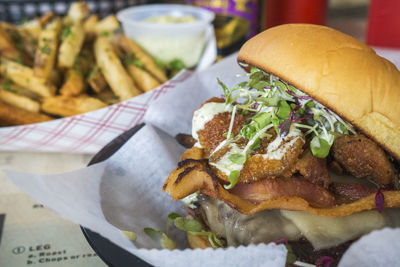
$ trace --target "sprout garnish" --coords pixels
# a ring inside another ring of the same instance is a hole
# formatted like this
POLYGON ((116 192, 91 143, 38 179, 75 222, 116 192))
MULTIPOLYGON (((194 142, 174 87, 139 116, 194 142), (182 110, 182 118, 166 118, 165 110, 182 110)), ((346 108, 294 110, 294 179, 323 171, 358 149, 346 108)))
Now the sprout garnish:
MULTIPOLYGON (((250 111, 255 113, 242 128, 239 135, 251 140, 256 136, 260 136, 260 132, 273 126, 280 137, 284 137, 288 134, 291 127, 306 129, 305 135, 311 135, 312 142, 310 144, 313 155, 322 158, 326 157, 336 137, 344 134, 355 133, 353 127, 327 108, 293 86, 257 68, 253 67, 248 75, 249 81, 242 82, 230 89, 222 82, 218 79, 219 85, 223 88, 225 99, 225 104, 233 106, 232 118, 234 118, 236 112, 247 115, 250 111)), ((231 122, 230 128, 228 134, 228 139, 232 139, 231 132, 233 122, 231 122)), ((258 146, 252 146, 249 150, 255 150, 258 146)))
POLYGON ((148 228, 144 228, 144 232, 154 240, 159 241, 164 249, 165 248, 172 250, 176 248, 176 244, 173 240, 169 238, 167 234, 163 233, 162 231, 153 229, 154 228, 146 227, 148 228))
POLYGON ((148 227, 144 228, 144 232, 152 238, 161 242, 162 247, 166 248, 171 250, 176 248, 176 244, 169 236, 169 227, 172 222, 175 227, 181 230, 185 231, 189 234, 194 235, 200 235, 207 236, 209 241, 211 245, 214 249, 221 247, 225 247, 224 242, 217 237, 215 233, 209 231, 205 231, 203 224, 199 221, 195 219, 189 219, 182 216, 176 213, 169 213, 166 228, 166 233, 161 232, 163 231, 153 229, 148 227))
MULTIPOLYGON (((223 186, 227 189, 233 188, 237 182, 242 168, 251 153, 260 147, 261 139, 273 137, 267 130, 274 128, 278 136, 283 140, 295 129, 302 129, 305 136, 310 136, 310 148, 313 155, 320 158, 327 157, 334 141, 338 136, 351 133, 355 134, 353 127, 327 108, 293 86, 253 66, 248 74, 249 80, 240 83, 230 89, 221 81, 217 79, 218 83, 223 89, 225 105, 231 108, 232 112, 228 132, 224 133, 225 140, 221 143, 211 152, 211 156, 225 146, 232 146, 240 137, 248 140, 245 147, 238 147, 239 151, 231 152, 229 159, 233 166, 223 166, 225 172, 228 177, 230 184, 223 186), (236 113, 245 115, 252 114, 241 128, 237 137, 233 133, 233 126, 236 113)), ((218 167, 218 163, 212 162, 211 165, 218 167)))

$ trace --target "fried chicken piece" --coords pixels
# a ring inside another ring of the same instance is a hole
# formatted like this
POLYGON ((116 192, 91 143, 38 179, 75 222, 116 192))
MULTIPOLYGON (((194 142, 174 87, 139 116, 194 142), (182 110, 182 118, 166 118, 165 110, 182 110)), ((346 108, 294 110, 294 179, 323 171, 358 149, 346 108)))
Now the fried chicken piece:
MULTIPOLYGON (((269 179, 279 177, 290 178, 295 171, 295 164, 298 159, 298 157, 302 154, 304 142, 301 138, 297 138, 293 143, 287 150, 284 155, 281 159, 275 159, 265 158, 261 155, 258 154, 250 157, 246 162, 241 170, 239 178, 239 182, 243 182, 247 183, 264 179, 269 179)), ((291 138, 282 142, 281 146, 288 142, 291 142, 291 138)))
MULTIPOLYGON (((290 147, 288 147, 285 153, 281 159, 265 158, 264 159, 263 155, 257 154, 250 157, 245 163, 241 171, 238 179, 238 183, 249 183, 260 180, 265 179, 273 179, 279 177, 290 178, 295 171, 295 164, 299 157, 303 151, 302 146, 305 144, 301 137, 294 140, 291 138, 289 138, 280 144, 283 146, 287 143, 291 142, 290 147)), ((228 181, 227 175, 223 172, 215 167, 211 166, 212 170, 216 173, 219 178, 223 180, 228 181)), ((224 151, 225 154, 226 152, 223 147, 220 151, 224 151)))
POLYGON ((358 178, 370 178, 380 185, 386 185, 392 182, 395 177, 395 170, 385 153, 376 143, 362 135, 346 135, 335 140, 332 151, 334 159, 347 171, 354 176, 358 178))
MULTIPOLYGON (((231 118, 232 114, 231 112, 223 112, 225 113, 220 113, 214 116, 212 120, 211 120, 205 124, 204 129, 198 131, 199 140, 201 145, 204 149, 207 155, 210 155, 218 145, 227 138, 223 135, 228 132, 231 118)), ((232 131, 235 136, 239 133, 247 118, 243 115, 236 113, 235 116, 232 131)))
POLYGON ((312 183, 322 187, 327 188, 329 184, 330 180, 329 172, 327 166, 325 158, 318 158, 313 156, 310 149, 304 150, 304 152, 296 163, 296 170, 303 176, 305 180, 307 180, 312 183))

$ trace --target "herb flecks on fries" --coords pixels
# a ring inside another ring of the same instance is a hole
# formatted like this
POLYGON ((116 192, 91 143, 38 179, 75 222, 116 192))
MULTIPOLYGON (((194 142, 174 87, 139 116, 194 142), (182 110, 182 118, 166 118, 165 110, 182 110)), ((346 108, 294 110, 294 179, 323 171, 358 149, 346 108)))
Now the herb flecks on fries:
POLYGON ((168 69, 164 68, 142 48, 123 34, 115 34, 120 28, 118 20, 113 14, 101 19, 97 14, 90 14, 90 7, 84 2, 74 2, 70 7, 65 17, 58 16, 52 12, 26 22, 20 25, 14 25, 4 22, 0 22, 0 126, 5 126, 34 123, 61 117, 71 116, 101 108, 130 98, 151 90, 168 80, 168 69))

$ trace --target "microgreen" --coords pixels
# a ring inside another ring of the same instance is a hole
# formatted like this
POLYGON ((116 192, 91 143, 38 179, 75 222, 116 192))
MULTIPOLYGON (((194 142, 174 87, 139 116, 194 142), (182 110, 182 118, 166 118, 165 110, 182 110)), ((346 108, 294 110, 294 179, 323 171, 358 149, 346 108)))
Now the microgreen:
MULTIPOLYGON (((238 139, 233 135, 232 130, 236 113, 246 116, 246 120, 239 132, 238 136, 247 139, 247 143, 245 147, 239 147, 240 151, 229 156, 229 159, 233 164, 244 165, 247 159, 247 155, 260 148, 262 138, 269 138, 273 136, 267 133, 267 129, 274 128, 278 137, 284 140, 291 132, 297 128, 301 128, 305 137, 309 136, 311 150, 314 156, 321 158, 327 157, 335 139, 339 136, 344 134, 355 133, 353 127, 348 123, 309 96, 299 90, 293 86, 279 79, 273 75, 262 71, 257 68, 252 67, 249 73, 245 75, 250 79, 239 83, 235 86, 230 88, 217 78, 217 81, 223 90, 225 102, 225 106, 232 108, 232 114, 228 132, 222 135, 227 138, 210 154, 213 154, 221 148, 238 139)), ((228 177, 230 184, 225 186, 226 190, 234 187, 241 172, 237 170, 230 170, 228 177)))
POLYGON ((176 213, 170 213, 168 216, 167 224, 166 229, 166 234, 169 235, 169 227, 172 221, 173 222, 176 218, 180 217, 180 215, 176 213))
POLYGON ((325 158, 329 153, 330 147, 331 147, 327 141, 317 136, 314 136, 311 141, 310 143, 310 147, 313 155, 319 158, 325 158))
POLYGON ((246 161, 247 159, 246 155, 240 154, 232 154, 228 157, 229 159, 232 163, 237 164, 243 165, 246 161))
POLYGON ((172 222, 174 223, 175 227, 188 233, 188 234, 195 235, 200 235, 207 236, 210 243, 213 248, 215 249, 219 247, 224 247, 224 243, 217 237, 215 233, 206 231, 205 232, 203 224, 199 221, 195 219, 190 219, 183 217, 176 213, 171 213, 168 217, 168 225, 172 222))
POLYGON ((240 172, 241 171, 233 170, 235 171, 231 171, 228 177, 228 179, 230 183, 229 185, 224 185, 225 190, 226 189, 230 189, 233 188, 236 184, 237 183, 240 172))
POLYGON ((148 228, 144 228, 144 232, 150 237, 154 240, 160 242, 162 246, 163 247, 172 250, 176 248, 177 247, 175 242, 171 239, 164 233, 158 230, 152 229, 154 228, 146 227, 148 228))
POLYGON ((337 115, 327 109, 322 105, 317 102, 311 97, 303 93, 293 86, 285 82, 270 74, 264 72, 252 66, 249 76, 249 81, 240 83, 231 89, 230 89, 218 79, 218 82, 223 89, 226 103, 228 105, 237 106, 239 113, 244 114, 250 112, 255 113, 251 119, 252 123, 246 123, 240 131, 240 135, 250 140, 266 125, 271 124, 282 137, 286 137, 293 123, 297 127, 310 129, 306 133, 318 138, 313 139, 312 151, 315 156, 322 157, 327 156, 330 148, 338 134, 344 134, 355 133, 351 125, 345 122, 337 115), (265 112, 259 112, 265 109, 269 109, 265 112))

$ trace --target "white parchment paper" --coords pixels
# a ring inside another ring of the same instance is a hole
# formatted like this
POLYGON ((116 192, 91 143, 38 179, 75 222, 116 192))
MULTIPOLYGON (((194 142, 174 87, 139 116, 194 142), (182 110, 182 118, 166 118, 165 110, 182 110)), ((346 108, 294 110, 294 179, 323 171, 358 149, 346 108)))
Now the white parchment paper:
MULTIPOLYGON (((224 249, 188 250, 183 232, 172 231, 173 238, 178 241, 180 250, 171 251, 163 249, 143 233, 143 227, 150 227, 161 230, 165 229, 167 215, 171 212, 184 213, 179 202, 172 201, 167 193, 161 192, 162 186, 170 171, 174 169, 179 157, 184 149, 177 144, 173 137, 178 133, 190 133, 192 113, 202 102, 212 96, 222 95, 222 91, 216 80, 216 76, 229 86, 233 85, 243 80, 243 76, 237 77, 233 74, 243 74, 243 71, 237 66, 234 54, 203 72, 193 74, 190 78, 158 98, 149 108, 145 118, 146 125, 138 132, 116 153, 106 161, 74 172, 49 176, 45 176, 8 171, 7 175, 12 181, 29 195, 56 212, 61 216, 99 233, 116 244, 156 266, 285 266, 286 251, 285 246, 272 244, 224 249), (135 243, 130 242, 118 229, 136 232, 138 237, 135 243)), ((384 230, 375 232, 355 243, 346 254, 341 263, 342 266, 368 266, 364 264, 358 265, 361 260, 374 264, 369 266, 395 266, 400 260, 398 251, 400 230, 384 230), (397 246, 389 246, 395 242, 397 246), (383 258, 382 255, 391 255, 383 258), (370 243, 371 238, 375 241, 370 243)))

